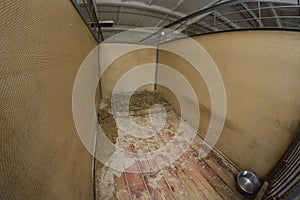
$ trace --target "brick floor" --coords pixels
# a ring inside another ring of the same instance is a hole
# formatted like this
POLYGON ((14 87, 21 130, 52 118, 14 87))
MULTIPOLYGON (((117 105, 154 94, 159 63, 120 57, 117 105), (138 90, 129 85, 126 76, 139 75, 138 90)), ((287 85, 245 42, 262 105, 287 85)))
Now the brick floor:
MULTIPOLYGON (((136 115, 132 112, 130 119, 133 121, 134 127, 128 125, 129 117, 119 114, 115 119, 117 124, 121 125, 122 129, 118 129, 118 135, 115 145, 118 147, 112 155, 116 159, 107 161, 104 165, 97 161, 95 171, 95 187, 97 199, 209 199, 226 199, 230 200, 235 199, 246 199, 236 190, 235 177, 239 170, 225 157, 218 150, 214 149, 204 158, 199 158, 198 152, 201 147, 208 147, 194 130, 181 120, 169 107, 166 112, 150 111, 138 111, 136 115), (110 164, 116 161, 119 169, 114 169, 110 164), (193 141, 190 140, 191 136, 195 136, 193 141), (161 124, 160 121, 166 122, 161 124)), ((101 142, 97 144, 98 154, 106 150, 101 147, 101 142)))

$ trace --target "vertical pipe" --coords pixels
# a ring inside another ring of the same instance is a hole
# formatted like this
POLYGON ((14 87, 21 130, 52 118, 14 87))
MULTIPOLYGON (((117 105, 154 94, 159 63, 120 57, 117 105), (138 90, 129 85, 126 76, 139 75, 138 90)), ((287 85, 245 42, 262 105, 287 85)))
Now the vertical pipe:
POLYGON ((100 57, 100 44, 98 44, 98 65, 99 79, 99 84, 100 96, 100 100, 102 100, 103 96, 102 91, 101 76, 101 72, 100 57))
POLYGON ((100 21, 99 17, 97 13, 97 9, 96 4, 94 0, 90 0, 91 2, 91 11, 94 16, 95 20, 94 18, 95 24, 96 24, 98 29, 97 31, 98 37, 98 41, 99 43, 103 41, 104 39, 101 29, 101 27, 99 21, 100 21))
POLYGON ((160 30, 158 33, 158 40, 156 50, 156 62, 155 71, 155 75, 154 79, 155 77, 154 84, 154 90, 157 90, 157 86, 158 72, 159 55, 159 46, 161 38, 161 36, 162 32, 160 30))
POLYGON ((96 159, 95 161, 96 157, 96 148, 97 134, 95 134, 94 139, 94 145, 92 161, 92 176, 93 192, 93 199, 96 199, 96 159))

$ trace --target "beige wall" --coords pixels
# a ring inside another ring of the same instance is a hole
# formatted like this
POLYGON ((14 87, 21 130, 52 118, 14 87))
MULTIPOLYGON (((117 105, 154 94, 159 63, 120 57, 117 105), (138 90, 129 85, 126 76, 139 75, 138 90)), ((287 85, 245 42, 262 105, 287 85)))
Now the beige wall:
POLYGON ((74 121, 76 129, 81 140, 85 147, 90 153, 93 156, 95 152, 95 141, 96 134, 98 130, 98 124, 96 108, 100 105, 100 101, 99 78, 100 78, 98 60, 99 51, 98 45, 90 52, 82 63, 81 66, 76 75, 76 78, 74 82, 72 98, 72 108, 74 121))
MULTIPOLYGON (((224 81, 227 98, 227 114, 224 128, 217 144, 217 147, 234 162, 243 169, 252 170, 262 177, 268 173, 282 155, 299 127, 300 115, 300 38, 300 34, 296 32, 254 31, 242 31, 240 32, 232 32, 213 34, 195 37, 194 39, 206 49, 218 67, 224 81)), ((196 92, 201 111, 201 117, 199 129, 203 136, 207 129, 211 113, 210 100, 209 94, 205 83, 188 62, 169 52, 164 51, 160 51, 159 58, 159 62, 172 67, 184 75, 189 80, 196 92)), ((174 95, 172 95, 164 89, 158 88, 170 100, 174 101, 174 95)), ((184 45, 181 39, 173 42, 164 44, 163 46, 174 45, 184 45)), ((200 65, 203 58, 195 52, 191 51, 190 54, 194 54, 199 57, 200 65)), ((170 77, 160 77, 163 78, 172 78, 170 77)))
POLYGON ((83 146, 76 132, 72 115, 72 92, 74 80, 80 65, 86 56, 97 44, 72 4, 70 0, 38 1, 17 1, 5 0, 0 2, 0 77, 1 83, 0 88, 1 98, 0 117, 0 125, 1 129, 0 138, 0 199, 92 199, 92 158, 83 146))
MULTIPOLYGON (((133 44, 111 43, 102 43, 100 46, 100 67, 102 71, 101 83, 103 95, 104 98, 110 97, 111 94, 115 87, 117 83, 121 78, 126 73, 136 67, 141 66, 145 68, 135 71, 135 74, 131 74, 132 78, 131 80, 123 81, 122 88, 119 89, 118 92, 131 92, 135 90, 135 87, 133 87, 137 82, 143 80, 145 75, 154 82, 155 71, 156 53, 156 48, 152 46, 140 45, 133 44)), ((154 86, 153 84, 147 84, 147 86, 140 88, 140 90, 147 89, 152 90, 154 86)))

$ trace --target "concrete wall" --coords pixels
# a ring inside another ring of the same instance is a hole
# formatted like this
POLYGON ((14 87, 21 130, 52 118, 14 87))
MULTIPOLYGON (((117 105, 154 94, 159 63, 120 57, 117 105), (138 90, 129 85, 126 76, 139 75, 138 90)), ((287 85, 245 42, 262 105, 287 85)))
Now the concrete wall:
POLYGON ((72 4, 70 0, 41 1, 43 0, 27 1, 4 0, 0 2, 0 78, 1 82, 0 87, 0 125, 1 129, 0 138, 0 199, 92 199, 92 158, 82 144, 76 132, 72 115, 72 92, 74 80, 80 65, 88 54, 97 44, 72 4))
MULTIPOLYGON (((300 34, 296 32, 254 31, 242 31, 240 32, 232 32, 213 34, 195 37, 194 39, 206 49, 218 67, 224 81, 227 97, 227 114, 224 128, 217 144, 218 148, 241 168, 251 170, 255 172, 261 177, 267 174, 283 154, 299 127, 300 115, 300 38, 300 34)), ((211 114, 211 103, 209 94, 203 78, 196 72, 192 65, 185 60, 167 51, 160 51, 159 56, 159 63, 170 66, 177 70, 189 80, 197 94, 201 112, 201 117, 199 130, 204 136, 207 129, 211 114)), ((183 47, 186 39, 183 39, 163 44, 162 47, 167 48, 170 44, 179 48, 183 47)), ((159 88, 158 89, 168 100, 175 101, 173 96, 168 90, 159 88)), ((198 56, 200 66, 203 59, 198 52, 192 51, 188 53, 198 56)), ((159 78, 171 78, 173 77, 164 76, 159 78)))
MULTIPOLYGON (((136 67, 142 67, 133 74, 130 75, 131 79, 126 79, 126 82, 122 81, 122 87, 117 90, 117 92, 132 92, 137 88, 133 87, 140 81, 143 82, 146 78, 154 82, 155 71, 156 55, 156 48, 152 46, 140 45, 133 44, 111 43, 102 43, 100 46, 100 67, 102 72, 101 83, 103 98, 109 98, 116 85, 119 80, 129 71, 136 67)), ((145 89, 149 90, 153 90, 154 84, 148 84, 144 87, 138 88, 141 90, 145 89)))

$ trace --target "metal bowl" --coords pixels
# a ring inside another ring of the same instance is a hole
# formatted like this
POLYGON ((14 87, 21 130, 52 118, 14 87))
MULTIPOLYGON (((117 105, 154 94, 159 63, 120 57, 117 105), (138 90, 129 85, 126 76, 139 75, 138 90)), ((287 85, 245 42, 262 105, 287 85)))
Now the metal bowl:
POLYGON ((238 188, 242 193, 249 194, 253 194, 257 192, 261 184, 260 183, 256 175, 253 173, 249 171, 241 171, 237 176, 237 183, 238 188))

